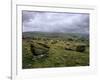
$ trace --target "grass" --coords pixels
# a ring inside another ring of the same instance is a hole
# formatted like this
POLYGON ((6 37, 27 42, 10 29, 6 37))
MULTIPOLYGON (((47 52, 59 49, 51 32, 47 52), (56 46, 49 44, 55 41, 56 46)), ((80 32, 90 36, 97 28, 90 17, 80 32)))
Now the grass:
POLYGON ((61 39, 59 40, 55 38, 51 38, 47 39, 49 38, 42 39, 44 38, 37 36, 41 39, 38 40, 38 39, 29 38, 31 39, 26 38, 22 40, 22 67, 23 69, 36 68, 43 68, 58 67, 66 67, 81 66, 89 66, 89 48, 90 47, 86 46, 86 50, 83 52, 79 52, 75 50, 75 46, 81 44, 86 44, 89 42, 85 40, 85 42, 79 40, 75 41, 76 40, 71 40, 71 41, 66 39, 66 40, 61 39), (41 46, 39 43, 44 44, 50 47, 48 52, 48 56, 44 57, 34 60, 32 60, 33 56, 31 51, 30 48, 30 43, 35 44, 36 47, 41 46), (72 49, 70 50, 66 50, 65 47, 68 47, 72 49))

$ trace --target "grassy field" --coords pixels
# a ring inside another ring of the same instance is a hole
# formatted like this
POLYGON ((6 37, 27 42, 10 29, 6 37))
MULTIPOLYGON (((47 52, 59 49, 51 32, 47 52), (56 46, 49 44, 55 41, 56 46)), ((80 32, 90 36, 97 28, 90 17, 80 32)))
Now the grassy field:
POLYGON ((23 69, 36 68, 42 68, 59 67, 65 67, 82 66, 89 66, 89 35, 85 34, 73 33, 51 33, 35 32, 23 32, 22 47, 22 67, 23 69))

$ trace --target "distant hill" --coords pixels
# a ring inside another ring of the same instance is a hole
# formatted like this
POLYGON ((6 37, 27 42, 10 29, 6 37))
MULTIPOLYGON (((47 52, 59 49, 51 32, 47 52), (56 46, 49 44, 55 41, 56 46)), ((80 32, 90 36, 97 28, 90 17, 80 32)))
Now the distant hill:
POLYGON ((74 38, 72 37, 76 38, 74 37, 78 38, 82 38, 89 39, 89 34, 75 33, 56 33, 58 32, 54 33, 42 32, 23 32, 22 35, 25 39, 26 38, 28 37, 29 38, 38 37, 36 36, 41 37, 54 38, 64 38, 62 39, 67 38, 74 38))

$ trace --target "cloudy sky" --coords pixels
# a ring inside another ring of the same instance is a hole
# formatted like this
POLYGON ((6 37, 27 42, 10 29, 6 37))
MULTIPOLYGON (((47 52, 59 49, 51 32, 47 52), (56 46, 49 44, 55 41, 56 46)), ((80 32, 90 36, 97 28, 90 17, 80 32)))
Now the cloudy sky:
POLYGON ((23 11, 22 14, 23 32, 35 31, 48 32, 61 32, 66 33, 64 32, 68 33, 72 32, 70 33, 89 33, 89 14, 83 13, 69 13, 65 12, 67 13, 57 12, 58 13, 54 12, 44 12, 40 11, 42 12, 38 11, 23 11))

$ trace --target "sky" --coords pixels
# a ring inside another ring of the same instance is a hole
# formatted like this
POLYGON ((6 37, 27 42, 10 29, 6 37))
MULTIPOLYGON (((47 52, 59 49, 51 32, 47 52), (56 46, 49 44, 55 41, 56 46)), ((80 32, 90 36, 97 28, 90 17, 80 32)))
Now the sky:
POLYGON ((44 32, 54 32, 69 33, 87 33, 88 35, 89 31, 89 14, 87 13, 78 13, 62 12, 53 12, 37 11, 22 11, 22 22, 23 32, 37 31, 44 32))

